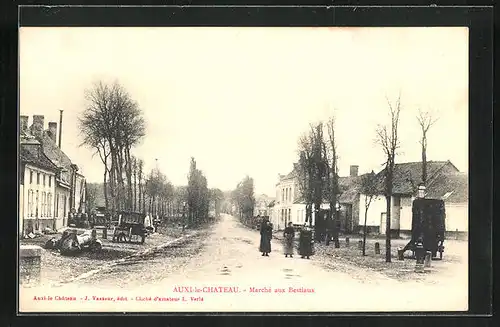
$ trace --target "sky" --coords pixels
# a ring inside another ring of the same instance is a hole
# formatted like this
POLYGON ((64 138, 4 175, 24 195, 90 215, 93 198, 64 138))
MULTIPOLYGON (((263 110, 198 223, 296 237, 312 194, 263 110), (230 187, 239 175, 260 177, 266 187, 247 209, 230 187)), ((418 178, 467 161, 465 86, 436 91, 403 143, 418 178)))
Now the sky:
POLYGON ((59 122, 59 110, 64 110, 62 148, 80 168, 89 182, 102 182, 103 165, 93 151, 83 146, 76 118, 87 108, 83 92, 99 80, 109 84, 117 80, 141 106, 146 123, 146 136, 132 153, 145 161, 146 172, 157 166, 174 185, 186 185, 190 157, 195 157, 198 166, 206 176, 210 187, 231 190, 247 175, 254 179, 256 193, 274 196, 278 174, 289 173, 297 159, 297 141, 312 123, 335 116, 340 176, 349 175, 349 165, 359 165, 359 173, 381 170, 385 159, 381 148, 374 142, 377 125, 390 123, 388 102, 401 97, 400 149, 395 162, 419 161, 421 157, 419 140, 420 132, 416 117, 419 109, 432 112, 438 120, 428 133, 427 160, 449 160, 461 171, 468 172, 468 29, 460 27, 385 28, 333 27, 284 28, 222 27, 110 28, 45 28, 21 27, 20 32, 20 114, 31 116, 37 114, 45 115, 45 129, 49 121, 59 122))

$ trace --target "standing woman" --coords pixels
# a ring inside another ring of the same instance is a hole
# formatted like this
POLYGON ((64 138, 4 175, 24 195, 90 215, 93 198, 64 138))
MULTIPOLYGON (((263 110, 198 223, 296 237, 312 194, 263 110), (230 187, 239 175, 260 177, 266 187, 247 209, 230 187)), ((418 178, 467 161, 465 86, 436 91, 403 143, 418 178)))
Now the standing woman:
POLYGON ((313 246, 312 231, 309 227, 305 226, 304 226, 302 230, 300 231, 299 242, 299 254, 301 258, 305 258, 305 256, 308 260, 313 254, 313 246))
POLYGON ((295 233, 292 222, 288 222, 288 227, 286 227, 283 234, 285 239, 284 243, 284 247, 285 257, 289 257, 287 256, 293 257, 293 243, 295 235, 295 233))
POLYGON ((272 228, 267 218, 264 218, 262 222, 260 229, 260 235, 261 235, 259 251, 262 252, 262 256, 268 256, 271 251, 271 246, 272 228))

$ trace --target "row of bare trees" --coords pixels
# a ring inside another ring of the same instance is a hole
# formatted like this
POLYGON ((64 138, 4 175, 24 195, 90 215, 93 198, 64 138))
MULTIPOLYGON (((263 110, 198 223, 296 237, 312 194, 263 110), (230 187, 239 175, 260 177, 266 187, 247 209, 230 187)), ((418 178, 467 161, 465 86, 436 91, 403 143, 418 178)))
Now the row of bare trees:
POLYGON ((104 165, 104 172, 103 177, 105 202, 107 207, 114 211, 119 210, 133 210, 136 203, 136 194, 142 192, 133 190, 137 185, 136 181, 138 172, 142 172, 142 162, 134 159, 131 153, 133 147, 139 144, 145 134, 145 122, 140 108, 137 102, 133 100, 128 92, 119 83, 107 84, 99 82, 85 92, 85 97, 87 101, 87 106, 79 120, 79 127, 83 137, 83 145, 90 147, 99 157, 104 165))
MULTIPOLYGON (((332 223, 334 240, 338 238, 338 228, 336 212, 338 207, 338 197, 341 192, 338 181, 338 172, 336 142, 334 118, 330 118, 328 121, 310 125, 310 130, 299 139, 299 155, 297 169, 298 184, 301 197, 306 206, 306 221, 312 226, 312 212, 315 211, 315 230, 317 240, 322 239, 328 222, 332 223), (330 208, 326 217, 320 214, 323 202, 328 202, 330 208), (326 137, 324 131, 325 127, 327 131, 326 137)), ((386 261, 391 262, 391 214, 393 191, 394 172, 398 150, 400 146, 399 130, 401 107, 401 96, 399 96, 393 104, 387 98, 390 120, 388 125, 379 125, 376 130, 376 142, 382 150, 385 158, 382 173, 376 176, 373 171, 362 176, 361 185, 361 192, 364 196, 364 205, 365 213, 363 231, 363 255, 365 255, 365 248, 367 229, 366 225, 369 208, 374 198, 380 195, 384 196, 386 200, 386 224, 385 228, 386 240, 386 261)), ((427 184, 427 137, 429 129, 437 121, 430 112, 419 110, 417 121, 422 132, 420 140, 422 157, 422 168, 421 183, 427 184)))
MULTIPOLYGON (((139 144, 145 135, 145 122, 142 111, 123 86, 116 82, 109 84, 98 82, 84 92, 87 105, 83 113, 79 118, 79 126, 83 139, 82 145, 89 147, 98 155, 104 165, 103 182, 102 189, 106 208, 113 212, 120 210, 138 211, 150 214, 154 216, 173 217, 180 217, 187 209, 190 223, 194 223, 209 216, 209 207, 213 207, 214 213, 219 212, 223 196, 220 190, 209 190, 207 186, 207 180, 200 170, 196 169, 196 162, 192 159, 187 186, 174 187, 164 174, 156 167, 147 174, 144 171, 144 161, 131 155, 133 148, 139 144)), ((97 191, 91 188, 88 198, 90 205, 95 207, 97 191)))
POLYGON ((337 216, 336 210, 338 201, 339 189, 337 160, 338 162, 335 131, 335 121, 333 117, 327 121, 309 125, 311 129, 299 139, 297 174, 299 185, 299 193, 306 206, 306 221, 312 227, 312 214, 314 209, 316 239, 319 240, 323 237, 327 229, 333 229, 333 236, 336 241, 338 239, 337 216), (326 210, 327 216, 321 214, 321 204, 327 201, 333 210, 326 210))

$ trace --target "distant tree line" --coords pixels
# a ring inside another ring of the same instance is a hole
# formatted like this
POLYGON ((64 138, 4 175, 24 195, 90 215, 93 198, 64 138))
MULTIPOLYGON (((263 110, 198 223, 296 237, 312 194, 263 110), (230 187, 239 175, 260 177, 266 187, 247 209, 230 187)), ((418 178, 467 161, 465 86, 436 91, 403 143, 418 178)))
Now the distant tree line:
POLYGON ((254 182, 252 178, 247 175, 243 180, 238 183, 236 187, 231 194, 232 203, 236 208, 238 217, 245 222, 252 218, 254 214, 255 203, 254 188, 254 182))

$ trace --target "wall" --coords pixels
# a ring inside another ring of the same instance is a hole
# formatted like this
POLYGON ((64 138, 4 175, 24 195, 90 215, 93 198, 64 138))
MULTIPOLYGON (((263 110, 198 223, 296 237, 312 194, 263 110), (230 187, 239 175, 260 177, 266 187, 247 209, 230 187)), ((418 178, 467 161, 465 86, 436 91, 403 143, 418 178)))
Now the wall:
POLYGON ((69 201, 70 193, 69 189, 57 185, 56 190, 55 208, 56 220, 56 229, 60 229, 67 225, 68 212, 70 211, 69 205, 69 201))
POLYGON ((25 232, 29 226, 33 226, 34 231, 36 228, 36 220, 38 217, 38 230, 42 230, 46 227, 53 228, 54 222, 55 187, 55 173, 27 164, 26 163, 24 171, 24 187, 22 188, 23 192, 20 196, 23 200, 22 218, 24 220, 23 227, 25 232), (43 181, 45 175, 45 186, 43 181))
MULTIPOLYGON (((373 198, 368 210, 367 219, 367 226, 374 227, 378 227, 381 234, 385 234, 385 220, 382 219, 382 213, 386 213, 386 199, 382 195, 377 197, 373 198)), ((401 200, 397 197, 393 196, 391 200, 392 207, 391 214, 391 229, 396 230, 400 228, 401 200), (397 201, 400 201, 399 205, 398 205, 397 201)), ((365 202, 365 195, 361 194, 359 198, 359 217, 358 221, 360 226, 364 226, 365 202)))
MULTIPOLYGON (((467 203, 456 204, 454 203, 448 203, 447 204, 445 200, 446 220, 445 222, 446 226, 446 231, 454 232, 458 229, 459 232, 468 232, 468 207, 467 203)), ((400 218, 400 229, 406 231, 411 231, 412 227, 412 202, 415 198, 404 198, 404 201, 401 202, 402 206, 400 218)))
POLYGON ((456 204, 446 204, 445 202, 446 218, 445 223, 446 231, 454 232, 457 230, 460 232, 468 232, 468 223, 469 219, 468 210, 468 203, 456 204))
POLYGON ((23 230, 24 210, 24 185, 21 184, 19 190, 19 211, 18 215, 19 231, 19 235, 23 235, 23 230))

